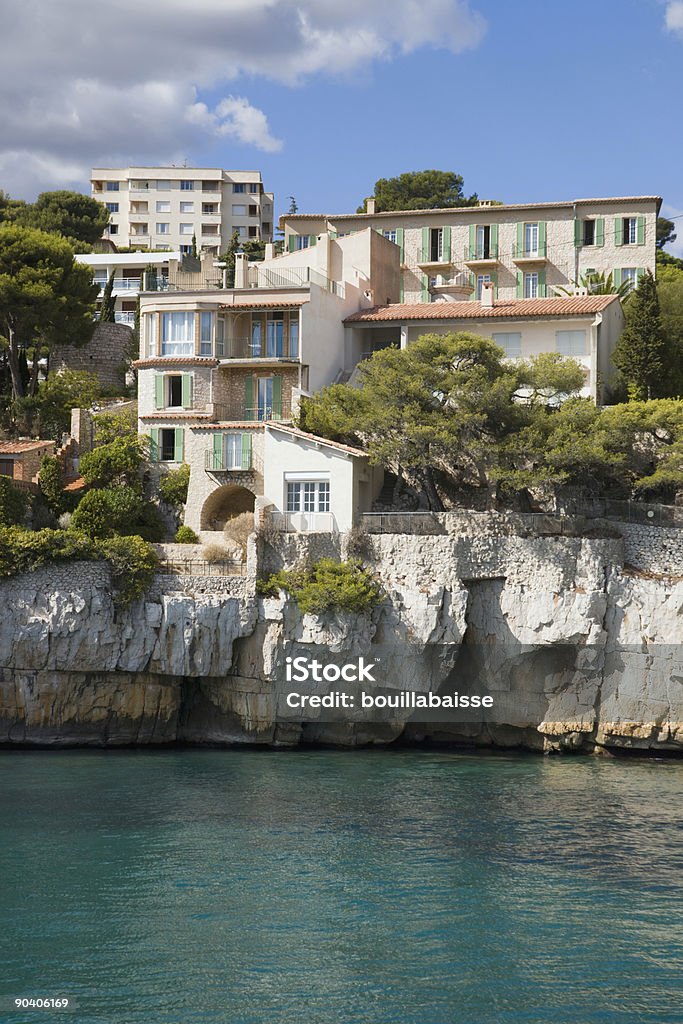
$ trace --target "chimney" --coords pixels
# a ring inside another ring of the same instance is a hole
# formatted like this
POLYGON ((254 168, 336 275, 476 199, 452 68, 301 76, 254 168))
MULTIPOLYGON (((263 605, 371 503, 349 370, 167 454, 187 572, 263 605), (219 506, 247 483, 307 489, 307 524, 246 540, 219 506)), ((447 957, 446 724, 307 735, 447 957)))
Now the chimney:
POLYGON ((367 214, 376 214, 376 202, 375 197, 371 197, 366 200, 366 210, 367 214))
POLYGON ((483 282, 480 303, 482 308, 492 308, 494 305, 494 287, 493 282, 483 282))
POLYGON ((248 256, 244 253, 238 252, 235 256, 235 274, 234 287, 237 289, 248 287, 248 256))
POLYGON ((264 258, 266 261, 274 259, 275 254, 275 247, 273 243, 266 243, 265 247, 264 258))

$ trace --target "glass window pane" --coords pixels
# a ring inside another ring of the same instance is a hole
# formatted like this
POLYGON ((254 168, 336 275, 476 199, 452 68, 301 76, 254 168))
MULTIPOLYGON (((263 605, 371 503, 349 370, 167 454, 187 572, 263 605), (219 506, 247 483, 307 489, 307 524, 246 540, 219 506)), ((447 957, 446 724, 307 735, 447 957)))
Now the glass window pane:
POLYGON ((287 512, 296 512, 300 510, 301 490, 301 483, 287 483, 287 512))

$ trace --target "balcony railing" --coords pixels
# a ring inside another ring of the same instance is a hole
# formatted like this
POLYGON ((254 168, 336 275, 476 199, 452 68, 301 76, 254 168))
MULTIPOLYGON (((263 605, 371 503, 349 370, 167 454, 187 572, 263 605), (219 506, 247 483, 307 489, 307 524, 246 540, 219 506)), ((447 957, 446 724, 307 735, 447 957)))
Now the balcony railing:
POLYGON ((292 354, 290 348, 285 339, 276 345, 271 345, 253 342, 250 337, 232 337, 224 340, 222 344, 218 342, 216 346, 216 356, 220 359, 298 359, 298 351, 292 354))
POLYGON ((114 315, 116 323, 123 324, 133 327, 135 324, 135 311, 116 311, 114 315))
POLYGON ((471 292, 474 288, 472 276, 469 271, 459 271, 449 276, 441 275, 442 280, 438 280, 430 286, 434 289, 446 288, 468 288, 471 292))
POLYGON ((279 404, 272 404, 260 403, 255 406, 248 406, 244 403, 213 403, 213 419, 219 422, 264 422, 269 420, 284 421, 291 419, 291 401, 289 397, 283 399, 279 404))
MULTIPOLYGON (((141 284, 141 278, 114 278, 113 288, 114 292, 121 291, 139 291, 141 284)), ((100 279, 98 279, 93 282, 98 285, 100 290, 100 295, 103 292, 107 282, 100 279)))
POLYGON ((430 248, 418 250, 418 264, 423 264, 442 265, 449 266, 452 262, 451 251, 446 251, 433 253, 430 248))
POLYGON ((209 472, 247 472, 253 469, 253 461, 251 451, 243 453, 221 452, 214 452, 212 449, 205 451, 205 469, 209 472))
POLYGON ((516 243, 513 244, 513 260, 542 260, 547 258, 547 242, 539 243, 536 246, 524 244, 520 245, 516 243))
POLYGON ((476 244, 471 246, 467 244, 464 248, 464 258, 465 262, 478 262, 498 259, 498 245, 492 245, 476 244))
POLYGON ((344 285, 340 282, 332 281, 311 267, 274 269, 261 267, 258 264, 249 268, 248 284, 250 288, 270 288, 274 289, 303 287, 307 284, 314 283, 336 295, 344 297, 344 285))
POLYGON ((269 518, 270 525, 276 530, 286 532, 302 532, 325 533, 336 532, 333 513, 315 512, 285 512, 271 511, 269 518))

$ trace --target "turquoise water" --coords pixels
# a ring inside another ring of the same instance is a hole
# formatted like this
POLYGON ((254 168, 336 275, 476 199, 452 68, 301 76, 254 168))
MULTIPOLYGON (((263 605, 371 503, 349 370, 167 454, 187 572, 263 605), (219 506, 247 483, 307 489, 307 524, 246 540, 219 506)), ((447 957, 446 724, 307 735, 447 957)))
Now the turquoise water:
POLYGON ((504 1024, 683 1022, 683 763, 463 756, 430 752, 82 752, 8 752, 0 755, 0 923, 2 1021, 113 1022, 120 1024, 223 1024, 504 1024), (67 996, 78 1005, 66 1011, 13 1011, 9 996, 67 996))

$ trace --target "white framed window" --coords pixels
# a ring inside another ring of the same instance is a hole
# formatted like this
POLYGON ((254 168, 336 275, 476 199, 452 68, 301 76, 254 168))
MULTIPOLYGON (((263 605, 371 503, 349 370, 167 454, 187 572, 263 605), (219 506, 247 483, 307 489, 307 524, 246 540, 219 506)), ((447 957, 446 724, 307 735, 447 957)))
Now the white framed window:
POLYGON ((586 330, 558 330, 556 333, 556 351, 562 355, 573 357, 582 356, 586 354, 586 330))
POLYGON ((194 356, 194 313, 189 311, 174 311, 172 312, 162 312, 161 317, 162 334, 161 341, 161 355, 166 356, 194 356))
POLYGON ((300 480, 302 481, 288 481, 286 485, 286 509, 288 513, 303 512, 311 513, 318 512, 330 512, 330 485, 329 481, 300 480))
POLYGON ((625 217, 623 220, 623 244, 637 244, 637 233, 638 217, 625 217))
POLYGON ((169 222, 156 222, 156 234, 165 234, 169 233, 170 227, 169 222))
POLYGON ((171 205, 170 201, 165 200, 163 201, 156 201, 156 213, 171 213, 171 205))
POLYGON ((179 248, 180 254, 183 256, 187 255, 191 255, 192 251, 192 244, 181 244, 179 248))
POLYGON ((493 333, 492 337, 495 343, 505 350, 505 358, 512 358, 521 357, 521 332, 501 332, 499 333, 493 333))
POLYGON ((476 297, 478 301, 481 301, 483 289, 483 284, 491 282, 491 274, 478 274, 477 278, 476 297))
POLYGON ((110 235, 117 234, 118 232, 118 225, 114 224, 110 224, 108 227, 108 231, 110 235))
POLYGON ((119 213, 119 202, 107 202, 105 205, 108 212, 113 213, 119 213))
POLYGON ((247 227, 245 226, 239 226, 235 228, 235 230, 240 238, 245 238, 248 236, 247 227))
POLYGON ((635 289, 638 284, 638 268, 633 267, 621 268, 621 283, 629 283, 631 289, 635 289))
POLYGON ((396 229, 383 230, 383 236, 391 242, 396 243, 396 229))
POLYGON ((529 256, 537 256, 539 251, 539 226, 537 222, 532 222, 524 224, 524 255, 529 256))
POLYGON ((180 223, 179 230, 180 234, 189 235, 193 234, 193 223, 180 223))
POLYGON ((299 235, 295 237, 295 250, 302 250, 310 246, 310 237, 307 235, 299 235))
POLYGON ((157 314, 146 314, 144 318, 146 322, 147 352, 149 357, 153 357, 157 355, 157 314))
MULTIPOLYGON (((171 190, 171 184, 170 180, 157 180, 156 186, 158 190, 171 190)), ((165 211, 159 211, 162 212, 167 212, 165 211)))
POLYGON ((183 214, 194 213, 194 203, 190 201, 180 201, 180 213, 183 214))
POLYGON ((204 311, 200 313, 200 355, 205 356, 211 356, 213 353, 213 313, 204 311))
POLYGON ((213 203, 202 203, 202 213, 206 215, 215 215, 218 211, 217 204, 213 203))
POLYGON ((246 185, 243 183, 233 183, 233 193, 239 193, 241 194, 246 193, 246 185))
POLYGON ((247 204, 232 204, 232 212, 233 216, 247 216, 247 204))
POLYGON ((535 270, 534 272, 526 272, 524 275, 524 281, 523 294, 524 298, 534 298, 538 297, 538 274, 535 270))
POLYGON ((195 184, 193 180, 180 180, 180 191, 193 191, 195 184))
POLYGON ((226 433, 223 438, 223 448, 224 468, 230 470, 242 469, 242 433, 232 433, 226 433))
POLYGON ((106 191, 113 192, 118 192, 120 189, 120 183, 117 181, 106 181, 106 191))
POLYGON ((249 193, 258 194, 260 193, 260 183, 255 182, 253 183, 249 183, 248 188, 249 193))

